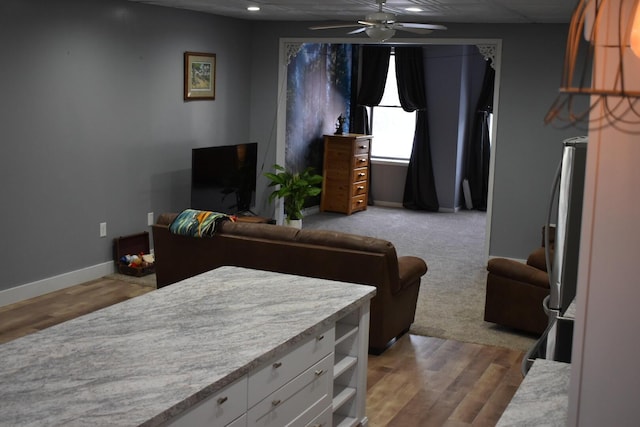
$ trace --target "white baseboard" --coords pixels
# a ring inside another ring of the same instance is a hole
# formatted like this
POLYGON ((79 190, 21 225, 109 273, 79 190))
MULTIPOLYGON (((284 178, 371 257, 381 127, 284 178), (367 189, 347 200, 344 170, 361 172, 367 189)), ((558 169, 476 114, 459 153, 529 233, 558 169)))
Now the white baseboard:
MULTIPOLYGON (((392 202, 386 201, 374 200, 374 206, 386 207, 399 208, 404 208, 403 203, 399 202, 392 202)), ((439 212, 448 213, 454 213, 458 212, 461 208, 460 207, 452 208, 441 208, 443 207, 439 208, 439 212)))
POLYGON ((100 278, 115 272, 114 263, 111 261, 62 274, 33 282, 0 291, 0 307, 18 302, 26 299, 31 298, 79 284, 100 278))
POLYGON ((457 206, 459 207, 451 208, 445 208, 441 207, 439 208, 439 212, 444 213, 456 213, 460 211, 461 209, 461 207, 457 206))
POLYGON ((320 212, 320 208, 319 205, 315 205, 317 206, 313 206, 306 208, 305 207, 302 211, 303 217, 319 213, 320 212))
POLYGON ((403 204, 400 202, 396 202, 382 201, 374 200, 374 206, 388 207, 399 208, 403 208, 403 204))

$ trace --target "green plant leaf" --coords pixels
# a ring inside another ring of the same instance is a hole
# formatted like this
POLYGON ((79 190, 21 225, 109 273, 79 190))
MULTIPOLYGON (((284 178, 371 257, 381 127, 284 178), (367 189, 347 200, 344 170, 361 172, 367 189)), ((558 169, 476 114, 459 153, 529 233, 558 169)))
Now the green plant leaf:
POLYGON ((284 198, 284 204, 286 213, 288 219, 301 219, 305 200, 309 197, 317 196, 322 191, 318 184, 322 184, 323 177, 313 173, 313 167, 308 167, 301 173, 295 173, 288 171, 282 166, 275 164, 272 169, 279 172, 273 173, 268 172, 263 175, 270 180, 269 187, 276 186, 280 186, 269 195, 270 202, 277 198, 284 198))

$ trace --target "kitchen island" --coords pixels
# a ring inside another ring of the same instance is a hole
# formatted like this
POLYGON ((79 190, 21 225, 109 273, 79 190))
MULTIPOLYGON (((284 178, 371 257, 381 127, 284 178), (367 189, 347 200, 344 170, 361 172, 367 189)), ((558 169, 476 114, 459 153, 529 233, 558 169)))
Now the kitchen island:
POLYGON ((98 425, 136 426, 175 425, 276 425, 328 415, 335 425, 353 425, 367 420, 364 414, 369 303, 375 292, 374 287, 233 267, 223 267, 135 298, 0 345, 0 402, 0 426, 75 426, 98 425), (311 400, 300 409, 300 395, 311 400))

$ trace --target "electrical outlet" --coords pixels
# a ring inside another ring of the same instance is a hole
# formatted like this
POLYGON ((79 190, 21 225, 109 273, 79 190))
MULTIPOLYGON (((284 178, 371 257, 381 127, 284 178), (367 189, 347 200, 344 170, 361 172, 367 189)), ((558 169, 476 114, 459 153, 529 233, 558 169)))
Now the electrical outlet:
POLYGON ((106 222, 102 222, 101 224, 100 222, 100 234, 99 234, 101 238, 107 236, 107 224, 106 222))
POLYGON ((147 225, 149 226, 153 225, 154 221, 154 214, 153 212, 149 212, 147 215, 147 225))

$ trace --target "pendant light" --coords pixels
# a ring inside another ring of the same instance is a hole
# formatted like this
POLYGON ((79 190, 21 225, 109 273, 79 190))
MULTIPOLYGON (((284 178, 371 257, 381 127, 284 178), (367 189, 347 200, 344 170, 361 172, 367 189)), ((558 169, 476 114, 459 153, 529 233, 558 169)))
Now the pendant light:
POLYGON ((605 126, 612 126, 630 133, 640 133, 640 76, 640 0, 580 0, 572 16, 568 35, 560 93, 545 117, 545 123, 552 123, 560 127, 572 126, 583 129, 594 129, 605 126))

